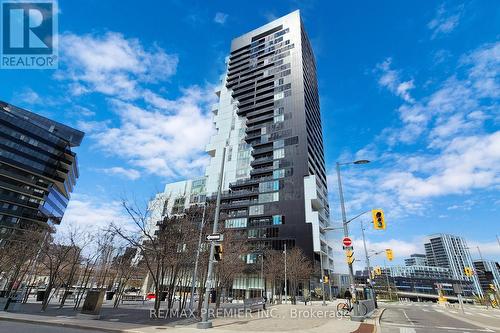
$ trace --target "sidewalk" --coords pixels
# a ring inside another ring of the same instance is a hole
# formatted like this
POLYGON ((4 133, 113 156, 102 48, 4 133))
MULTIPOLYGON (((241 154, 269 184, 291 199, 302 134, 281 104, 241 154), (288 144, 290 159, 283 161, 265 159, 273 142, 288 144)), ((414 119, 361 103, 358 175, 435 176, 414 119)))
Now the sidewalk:
MULTIPOLYGON (((367 330, 357 331, 361 323, 353 322, 346 318, 335 318, 335 303, 325 307, 316 305, 282 305, 270 306, 267 311, 249 313, 243 312, 231 317, 219 317, 213 320, 213 331, 222 332, 270 332, 274 331, 285 332, 307 332, 311 333, 330 332, 348 333, 353 331, 372 333, 374 330, 367 330)), ((9 320, 21 322, 85 329, 109 332, 140 332, 144 333, 157 332, 162 329, 171 332, 193 333, 201 331, 196 328, 196 320, 192 318, 168 322, 163 319, 158 319, 147 324, 126 322, 115 320, 90 320, 60 315, 47 315, 22 313, 0 312, 0 320, 9 320)), ((367 323, 362 326, 367 328, 367 323)), ((368 328, 374 325, 368 324, 368 328)))

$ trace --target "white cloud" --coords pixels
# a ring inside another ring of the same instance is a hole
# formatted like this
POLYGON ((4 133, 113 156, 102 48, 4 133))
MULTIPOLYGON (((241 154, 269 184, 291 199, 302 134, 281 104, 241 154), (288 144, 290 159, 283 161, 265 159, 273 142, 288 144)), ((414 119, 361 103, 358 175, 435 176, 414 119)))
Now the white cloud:
POLYGON ((68 82, 73 94, 78 95, 95 92, 119 97, 125 99, 134 99, 139 97, 142 92, 140 84, 164 81, 175 74, 178 61, 177 56, 168 54, 162 49, 156 46, 147 51, 137 39, 126 39, 121 33, 109 32, 102 36, 88 34, 81 36, 69 33, 60 35, 59 46, 62 56, 62 69, 56 73, 55 77, 60 80, 68 82))
POLYGON ((229 15, 221 12, 217 12, 215 15, 214 20, 214 22, 223 25, 225 23, 229 15))
POLYGON ((118 225, 127 225, 129 222, 127 218, 123 212, 122 207, 119 201, 99 200, 97 198, 84 195, 73 194, 72 198, 69 203, 60 226, 57 229, 58 233, 72 228, 76 228, 76 230, 89 231, 93 231, 105 228, 112 222, 118 225))
POLYGON ((208 160, 204 148, 212 132, 213 128, 208 106, 216 101, 213 87, 208 85, 204 88, 193 86, 181 90, 181 96, 171 100, 157 93, 155 84, 169 79, 176 71, 178 60, 177 56, 168 54, 157 46, 146 48, 137 39, 127 38, 120 33, 109 32, 103 35, 88 34, 81 36, 69 33, 61 36, 60 47, 62 55, 62 65, 55 77, 67 85, 74 95, 97 93, 106 96, 110 110, 118 117, 101 120, 87 119, 78 123, 79 128, 87 132, 87 136, 95 142, 94 146, 112 156, 118 156, 133 167, 113 167, 100 170, 109 174, 118 174, 131 179, 138 179, 144 172, 167 177, 190 176, 199 173, 208 160))
POLYGON ((30 88, 28 88, 21 92, 22 93, 17 94, 17 98, 23 102, 32 105, 39 104, 42 102, 42 98, 35 91, 30 88))
POLYGON ((490 242, 472 240, 468 240, 467 243, 470 249, 471 254, 474 259, 479 259, 479 253, 476 251, 478 246, 485 260, 492 260, 496 261, 500 260, 500 244, 496 241, 488 241, 490 242))
POLYGON ((403 198, 426 197, 457 193, 465 193, 473 189, 500 185, 500 131, 491 134, 482 136, 459 137, 451 141, 438 157, 429 157, 419 169, 420 175, 402 170, 390 172, 382 179, 381 186, 389 191, 394 191, 403 198), (424 170, 426 176, 422 175, 424 170))
POLYGON ((383 62, 378 64, 375 72, 380 75, 378 81, 379 85, 387 89, 393 93, 400 97, 407 102, 412 102, 414 101, 409 92, 411 90, 414 88, 414 84, 413 80, 403 81, 401 80, 399 72, 391 68, 392 59, 387 57, 383 62))
POLYGON ((442 4, 438 9, 434 18, 426 25, 432 32, 431 38, 434 39, 440 35, 444 35, 449 33, 453 31, 458 25, 462 14, 463 6, 458 7, 447 11, 442 4))
MULTIPOLYGON (((431 204, 431 198, 453 194, 465 195, 479 189, 494 191, 500 188, 500 131, 490 125, 498 122, 498 102, 500 87, 500 42, 484 45, 460 58, 454 73, 440 83, 436 82, 436 88, 426 95, 418 99, 403 98, 403 102, 397 110, 401 124, 383 129, 375 140, 351 156, 346 156, 345 160, 367 158, 375 162, 367 167, 355 167, 343 169, 343 177, 348 200, 347 204, 350 211, 359 211, 369 207, 384 207, 390 220, 408 215, 425 214, 431 204), (377 195, 373 195, 373 188, 377 188, 377 195)), ((391 60, 389 58, 377 67, 380 73, 379 84, 386 87, 396 95, 401 96, 397 89, 401 82, 399 71, 391 68, 391 60)), ((331 189, 336 188, 336 176, 333 169, 328 176, 332 184, 331 189)))
POLYGON ((183 94, 178 100, 167 100, 150 92, 148 99, 153 104, 147 109, 128 102, 121 101, 116 99, 110 100, 110 107, 119 117, 120 124, 116 126, 100 123, 90 123, 87 127, 90 137, 95 140, 97 147, 112 155, 126 159, 131 164, 141 168, 150 173, 166 177, 191 176, 200 172, 209 160, 204 149, 212 133, 212 123, 210 115, 206 112, 210 103, 214 101, 213 87, 203 89, 195 86, 183 90, 183 94))
POLYGON ((141 174, 138 170, 133 169, 129 169, 121 167, 113 167, 109 168, 104 168, 99 170, 105 173, 105 174, 114 175, 119 175, 127 178, 131 180, 135 180, 139 178, 140 178, 141 174))

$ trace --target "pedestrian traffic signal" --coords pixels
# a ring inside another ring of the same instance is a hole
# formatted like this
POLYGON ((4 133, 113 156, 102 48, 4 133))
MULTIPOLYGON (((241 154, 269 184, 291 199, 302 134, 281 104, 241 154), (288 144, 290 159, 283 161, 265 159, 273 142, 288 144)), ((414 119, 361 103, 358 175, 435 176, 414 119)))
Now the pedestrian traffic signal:
POLYGON ((217 244, 216 246, 215 244, 214 258, 216 261, 220 261, 222 260, 223 248, 221 244, 217 244))
POLYGON ((382 274, 381 267, 375 267, 374 270, 374 275, 380 275, 382 274))
POLYGON ((385 252, 386 252, 386 256, 389 261, 392 261, 393 259, 394 258, 392 249, 386 249, 385 252))
POLYGON ((378 230, 384 230, 387 228, 386 227, 383 210, 381 209, 375 209, 373 210, 372 211, 372 216, 373 220, 374 228, 378 230))
POLYGON ((470 267, 465 267, 464 270, 465 275, 469 277, 473 276, 474 272, 473 271, 470 267))

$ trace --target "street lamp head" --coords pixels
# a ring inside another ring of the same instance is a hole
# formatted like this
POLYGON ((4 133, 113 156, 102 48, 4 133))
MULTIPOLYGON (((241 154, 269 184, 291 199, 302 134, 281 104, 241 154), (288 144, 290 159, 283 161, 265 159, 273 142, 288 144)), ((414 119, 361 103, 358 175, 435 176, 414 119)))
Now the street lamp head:
POLYGON ((371 162, 368 160, 358 160, 356 161, 352 162, 355 164, 367 164, 371 162))

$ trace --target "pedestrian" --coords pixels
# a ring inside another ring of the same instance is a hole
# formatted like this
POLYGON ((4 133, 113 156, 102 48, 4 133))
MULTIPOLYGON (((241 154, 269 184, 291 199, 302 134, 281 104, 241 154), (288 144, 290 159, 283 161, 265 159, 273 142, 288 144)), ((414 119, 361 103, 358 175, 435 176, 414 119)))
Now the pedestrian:
POLYGON ((346 289, 345 294, 344 292, 344 297, 349 305, 350 307, 351 305, 352 295, 350 291, 348 290, 350 289, 346 289))

